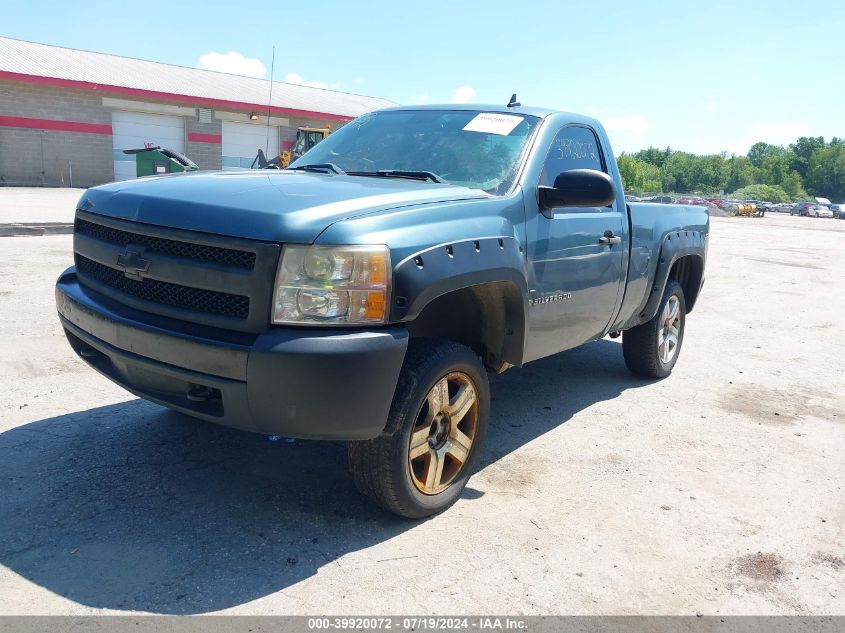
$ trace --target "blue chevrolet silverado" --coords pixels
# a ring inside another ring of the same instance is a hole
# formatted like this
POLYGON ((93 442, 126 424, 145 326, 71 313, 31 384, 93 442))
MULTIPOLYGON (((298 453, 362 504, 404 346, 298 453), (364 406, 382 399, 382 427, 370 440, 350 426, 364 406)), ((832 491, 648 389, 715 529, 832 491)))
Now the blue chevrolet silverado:
POLYGON ((669 376, 681 352, 687 315, 696 304, 703 282, 710 221, 703 207, 626 202, 617 166, 603 127, 590 117, 511 104, 504 106, 456 105, 394 108, 367 114, 344 126, 284 170, 170 175, 93 187, 80 198, 75 218, 74 263, 57 281, 56 298, 60 321, 75 352, 95 369, 134 394, 195 417, 248 431, 302 438, 347 440, 351 474, 359 491, 386 509, 405 517, 423 517, 443 510, 457 499, 472 472, 486 434, 490 412, 488 376, 608 335, 621 336, 624 361, 633 373, 655 379, 669 376))

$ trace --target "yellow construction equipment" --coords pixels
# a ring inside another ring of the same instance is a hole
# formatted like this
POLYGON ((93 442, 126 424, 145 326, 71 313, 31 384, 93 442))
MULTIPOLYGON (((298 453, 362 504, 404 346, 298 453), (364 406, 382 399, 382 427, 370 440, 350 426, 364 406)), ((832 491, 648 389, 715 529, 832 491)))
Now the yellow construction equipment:
POLYGON ((757 207, 755 203, 751 202, 742 202, 738 211, 738 215, 743 216, 753 217, 757 215, 757 207))
POLYGON ((262 150, 259 149, 256 157, 252 164, 252 168, 269 168, 284 169, 292 162, 297 159, 313 147, 331 133, 330 128, 298 127, 295 143, 290 150, 282 150, 279 155, 269 160, 267 160, 262 150))

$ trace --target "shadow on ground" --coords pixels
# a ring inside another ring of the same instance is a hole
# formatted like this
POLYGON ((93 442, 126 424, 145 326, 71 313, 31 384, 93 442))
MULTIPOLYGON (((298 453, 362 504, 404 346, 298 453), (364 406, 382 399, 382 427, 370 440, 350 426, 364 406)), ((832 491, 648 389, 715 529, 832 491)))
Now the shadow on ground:
MULTIPOLYGON (((0 435, 0 564, 52 592, 89 607, 171 614, 201 613, 231 607, 274 593, 316 573, 318 569, 348 552, 370 547, 418 525, 386 514, 362 501, 348 478, 343 443, 268 441, 267 437, 227 429, 185 417, 140 400, 68 414, 18 427, 0 435)), ((622 365, 620 345, 605 339, 513 371, 493 379, 493 419, 488 441, 481 468, 570 419, 578 411, 644 383, 629 376, 622 365)), ((483 503, 482 495, 470 487, 464 495, 469 503, 483 503)))

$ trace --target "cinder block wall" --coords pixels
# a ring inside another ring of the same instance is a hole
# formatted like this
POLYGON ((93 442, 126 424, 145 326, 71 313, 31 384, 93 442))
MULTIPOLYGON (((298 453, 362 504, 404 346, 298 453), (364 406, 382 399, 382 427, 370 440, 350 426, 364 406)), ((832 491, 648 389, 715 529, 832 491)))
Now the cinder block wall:
POLYGON ((196 133, 213 135, 218 137, 222 136, 222 121, 214 119, 209 123, 204 123, 194 119, 186 118, 186 130, 188 137, 186 144, 186 155, 198 165, 202 170, 222 170, 222 147, 220 143, 196 142, 190 140, 190 133, 196 133))
MULTIPOLYGON (((112 135, 5 127, 0 127, 0 185, 55 186, 69 186, 69 160, 72 165, 74 187, 84 187, 109 181, 113 178, 112 135)), ((111 111, 101 105, 101 95, 92 92, 48 87, 13 81, 0 80, 0 116, 9 116, 102 124, 111 125, 111 111)))

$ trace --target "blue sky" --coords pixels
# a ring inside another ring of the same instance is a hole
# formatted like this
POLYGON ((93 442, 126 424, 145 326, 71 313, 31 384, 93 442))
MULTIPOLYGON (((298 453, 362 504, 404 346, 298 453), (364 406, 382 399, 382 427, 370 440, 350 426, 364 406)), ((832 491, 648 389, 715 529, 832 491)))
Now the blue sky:
POLYGON ((91 0, 70 3, 0 0, 0 35, 188 66, 206 66, 249 74, 269 76, 272 46, 276 47, 275 79, 301 82, 392 99, 398 103, 466 101, 503 103, 516 91, 522 103, 571 110, 596 116, 606 124, 616 153, 652 145, 702 152, 745 152, 755 140, 786 144, 800 135, 845 136, 845 7, 835 0, 662 2, 655 0, 553 2, 543 0, 515 1, 337 2, 330 0, 306 2, 190 2, 122 2, 91 0))

